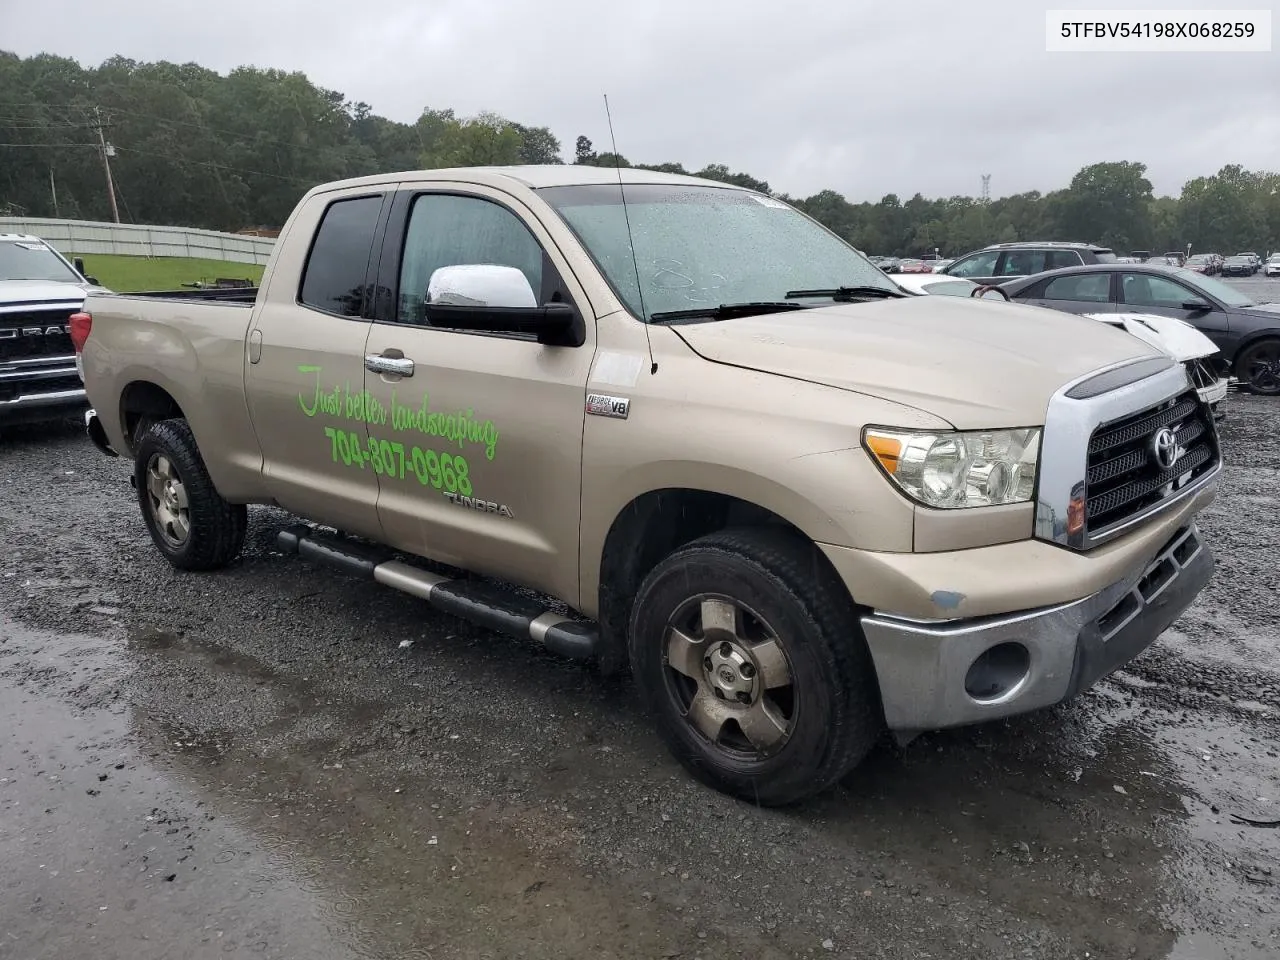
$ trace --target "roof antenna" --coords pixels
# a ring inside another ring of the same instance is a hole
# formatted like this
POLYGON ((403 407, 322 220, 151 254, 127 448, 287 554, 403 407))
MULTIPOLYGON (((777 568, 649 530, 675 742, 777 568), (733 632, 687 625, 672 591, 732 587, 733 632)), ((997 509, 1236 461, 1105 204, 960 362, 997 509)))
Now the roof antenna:
POLYGON ((628 239, 635 275, 646 340, 651 363, 651 376, 657 372, 658 366, 654 359, 649 328, 648 316, 644 306, 643 290, 638 266, 638 262, 627 207, 620 160, 613 128, 607 94, 603 94, 614 159, 628 239))

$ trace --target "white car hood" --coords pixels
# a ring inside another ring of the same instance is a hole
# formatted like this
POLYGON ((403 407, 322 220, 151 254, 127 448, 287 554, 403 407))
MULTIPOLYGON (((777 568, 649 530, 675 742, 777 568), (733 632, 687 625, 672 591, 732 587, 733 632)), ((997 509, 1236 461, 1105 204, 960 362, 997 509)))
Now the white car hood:
POLYGON ((81 300, 92 290, 100 293, 104 292, 104 288, 95 288, 86 283, 66 282, 39 280, 0 280, 0 307, 17 304, 57 302, 65 302, 81 300))
POLYGON ((1189 323, 1180 319, 1152 314, 1128 313, 1103 314, 1092 313, 1084 316, 1122 328, 1180 362, 1185 362, 1210 356, 1218 352, 1218 347, 1206 336, 1189 323))

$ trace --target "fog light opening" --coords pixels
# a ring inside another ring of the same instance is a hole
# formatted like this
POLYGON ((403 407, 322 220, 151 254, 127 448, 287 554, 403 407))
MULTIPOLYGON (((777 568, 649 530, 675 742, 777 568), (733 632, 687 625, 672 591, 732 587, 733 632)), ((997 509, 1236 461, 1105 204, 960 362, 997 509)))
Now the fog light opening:
POLYGON ((1030 665, 1030 651, 1021 642, 1008 641, 991 647, 978 656, 971 665, 966 675, 965 690, 973 700, 982 703, 998 701, 1013 692, 1028 676, 1030 665))

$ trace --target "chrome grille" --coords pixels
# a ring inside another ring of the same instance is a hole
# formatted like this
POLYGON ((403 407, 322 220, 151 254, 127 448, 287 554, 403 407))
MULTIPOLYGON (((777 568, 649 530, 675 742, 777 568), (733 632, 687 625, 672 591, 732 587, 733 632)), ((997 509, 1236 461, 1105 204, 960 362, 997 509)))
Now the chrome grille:
POLYGON ((1211 471, 1219 462, 1219 449, 1211 413, 1192 391, 1135 414, 1097 427, 1090 436, 1085 494, 1085 528, 1089 537, 1100 535, 1147 511, 1211 471), (1162 467, 1155 456, 1155 437, 1167 427, 1176 439, 1177 458, 1169 468, 1162 467))
POLYGON ((68 318, 76 309, 64 307, 59 309, 25 310, 0 313, 0 363, 73 356, 75 351, 68 330, 68 318))

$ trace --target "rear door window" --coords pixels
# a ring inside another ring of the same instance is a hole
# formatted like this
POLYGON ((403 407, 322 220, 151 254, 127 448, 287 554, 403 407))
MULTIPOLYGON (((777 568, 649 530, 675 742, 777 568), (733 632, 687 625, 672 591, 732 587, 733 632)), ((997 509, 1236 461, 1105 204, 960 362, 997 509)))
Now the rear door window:
POLYGON ((1045 287, 1041 296, 1045 299, 1105 303, 1110 301, 1110 293, 1111 279, 1110 274, 1100 273, 1064 276, 1053 279, 1045 287))
POLYGON ((298 300, 304 305, 331 314, 344 317, 359 317, 363 315, 367 293, 366 280, 374 238, 383 203, 382 195, 336 200, 326 210, 317 229, 303 273, 298 300))
POLYGON ((1057 250, 1047 252, 1045 258, 1045 270, 1051 270, 1083 265, 1083 261, 1079 253, 1074 250, 1057 250))
POLYGON ((1046 251, 1026 250, 1006 251, 998 269, 997 275, 1004 277, 1027 276, 1045 271, 1046 251))

